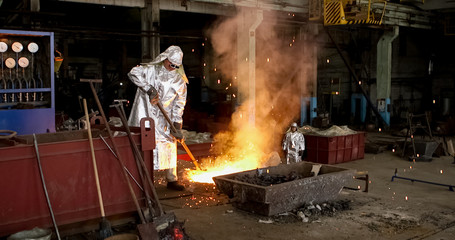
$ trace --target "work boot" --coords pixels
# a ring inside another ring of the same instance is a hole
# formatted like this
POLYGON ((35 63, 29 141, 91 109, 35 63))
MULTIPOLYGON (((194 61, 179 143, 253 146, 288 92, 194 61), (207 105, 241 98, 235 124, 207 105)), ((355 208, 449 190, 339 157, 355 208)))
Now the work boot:
POLYGON ((180 184, 176 181, 172 181, 174 182, 168 182, 167 184, 167 188, 173 190, 179 191, 183 191, 185 188, 184 186, 180 184))

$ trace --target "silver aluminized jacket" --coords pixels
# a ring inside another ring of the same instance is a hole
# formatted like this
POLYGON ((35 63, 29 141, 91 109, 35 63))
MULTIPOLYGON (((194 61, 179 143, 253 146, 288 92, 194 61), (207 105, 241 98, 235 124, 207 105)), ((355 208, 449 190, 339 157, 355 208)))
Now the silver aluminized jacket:
POLYGON ((287 164, 292 163, 300 162, 301 160, 300 156, 299 155, 299 151, 301 151, 305 150, 305 141, 304 136, 301 132, 297 131, 294 132, 291 131, 287 132, 283 141, 283 150, 287 152, 286 158, 287 164))
POLYGON ((159 100, 162 104, 164 109, 172 122, 182 123, 182 117, 187 95, 187 86, 181 74, 175 70, 171 71, 166 70, 161 61, 157 63, 144 64, 134 67, 128 74, 129 78, 138 87, 128 123, 131 126, 140 126, 140 120, 144 117, 152 117, 155 123, 156 148, 154 152, 154 170, 163 169, 176 168, 177 158, 176 140, 170 133, 170 128, 164 116, 156 105, 151 104, 147 92, 152 85, 158 92, 159 96, 159 100))

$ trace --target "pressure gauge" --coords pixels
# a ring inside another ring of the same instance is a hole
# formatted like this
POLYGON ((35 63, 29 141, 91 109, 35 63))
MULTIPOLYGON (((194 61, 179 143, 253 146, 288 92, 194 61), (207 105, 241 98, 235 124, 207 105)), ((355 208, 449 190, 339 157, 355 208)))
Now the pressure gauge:
POLYGON ((23 45, 19 42, 14 42, 12 45, 12 50, 17 53, 21 52, 23 49, 23 45))
POLYGON ((5 61, 5 65, 9 68, 11 69, 15 67, 16 63, 16 61, 12 58, 7 58, 5 61))
POLYGON ((21 57, 20 59, 19 57, 18 63, 20 67, 25 68, 29 65, 29 60, 25 57, 21 57))
POLYGON ((38 44, 37 44, 33 42, 32 42, 28 44, 28 50, 32 53, 36 53, 39 49, 39 48, 38 44))
POLYGON ((8 47, 8 45, 4 42, 0 42, 0 52, 2 53, 7 51, 8 47))

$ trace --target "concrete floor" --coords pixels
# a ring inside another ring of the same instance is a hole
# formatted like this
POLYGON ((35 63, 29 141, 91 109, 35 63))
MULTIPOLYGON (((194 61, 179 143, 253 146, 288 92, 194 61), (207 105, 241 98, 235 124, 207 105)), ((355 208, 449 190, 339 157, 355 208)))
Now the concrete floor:
POLYGON ((368 172, 370 180, 368 192, 364 192, 365 182, 354 178, 348 187, 359 190, 344 189, 340 194, 338 200, 347 200, 351 209, 338 211, 332 216, 322 216, 305 223, 294 217, 283 221, 283 217, 266 217, 239 210, 232 206, 228 198, 209 185, 197 184, 190 187, 193 195, 179 198, 175 198, 161 186, 157 187, 166 211, 174 212, 178 219, 185 222, 186 233, 193 239, 199 240, 212 239, 226 240, 231 239, 428 239, 455 239, 455 192, 450 191, 448 187, 399 179, 391 180, 396 168, 398 176, 451 185, 455 185, 455 165, 452 157, 436 157, 430 162, 414 162, 406 160, 390 150, 377 154, 366 154, 364 159, 338 164, 337 166, 368 172))
MULTIPOLYGON (((191 239, 202 240, 282 239, 374 239, 444 240, 455 239, 455 192, 449 190, 449 187, 398 179, 391 181, 397 168, 397 176, 451 185, 455 185, 455 165, 452 157, 434 157, 431 162, 414 162, 401 158, 399 153, 393 152, 390 149, 378 154, 366 153, 364 159, 338 164, 336 166, 368 172, 370 181, 368 192, 364 192, 366 182, 354 178, 340 193, 336 201, 344 201, 350 208, 338 210, 331 216, 325 215, 310 218, 309 222, 303 222, 292 212, 286 215, 266 217, 240 210, 234 207, 227 196, 218 192, 213 184, 188 184, 184 193, 166 190, 163 172, 155 172, 156 186, 160 201, 166 212, 173 212, 179 221, 184 221, 185 231, 191 239)), ((116 233, 125 232, 135 232, 135 224, 131 222, 125 225, 115 226, 116 233)), ((369 141, 373 138, 394 139, 391 135, 382 134, 367 134, 369 141)), ((94 239, 92 234, 64 237, 72 240, 85 239, 94 239)), ((185 168, 193 167, 191 162, 179 161, 180 173, 185 168)))

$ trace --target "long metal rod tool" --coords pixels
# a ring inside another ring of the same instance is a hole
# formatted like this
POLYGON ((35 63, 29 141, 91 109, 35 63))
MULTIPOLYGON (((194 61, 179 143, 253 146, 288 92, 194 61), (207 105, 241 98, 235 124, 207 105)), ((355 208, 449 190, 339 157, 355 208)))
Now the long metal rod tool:
POLYGON ((123 107, 123 105, 117 104, 118 105, 114 105, 118 112, 123 125, 124 126, 128 136, 135 155, 138 159, 146 176, 146 179, 152 192, 153 197, 158 211, 159 216, 165 215, 164 214, 164 212, 160 203, 159 200, 153 181, 151 180, 151 176, 144 161, 140 152, 132 137, 132 135, 128 125, 123 107))
POLYGON ((40 158, 38 147, 37 139, 35 134, 33 134, 34 144, 36 154, 37 158, 37 161, 42 182, 43 187, 45 195, 49 209, 50 213, 53 223, 56 233, 57 237, 59 240, 61 239, 58 228, 53 212, 46 185, 42 169, 40 158))
MULTIPOLYGON (((124 168, 125 170, 131 178, 141 190, 141 191, 145 191, 144 190, 142 187, 137 181, 131 173, 126 166, 124 168)), ((116 159, 118 159, 117 155, 114 152, 110 146, 102 136, 100 135, 101 140, 102 140, 107 147, 109 149, 116 159)))
POLYGON ((156 210, 153 206, 151 197, 149 192, 149 188, 147 188, 146 183, 146 179, 143 172, 147 170, 143 168, 143 163, 142 156, 137 156, 142 154, 141 153, 137 151, 136 152, 137 147, 133 139, 127 123, 127 120, 124 120, 123 112, 119 111, 118 105, 110 105, 110 107, 115 106, 123 125, 128 137, 133 155, 135 159, 136 164, 140 178, 144 186, 144 190, 145 198, 146 203, 149 208, 151 214, 153 215, 156 211, 156 210))
MULTIPOLYGON (((178 140, 178 141, 183 147, 187 153, 198 171, 200 171, 202 170, 199 164, 193 155, 190 150, 187 146, 183 139, 182 140, 178 140)), ((157 105, 160 110, 169 124, 172 130, 172 131, 177 132, 177 131, 171 120, 164 109, 161 103, 159 102, 158 101, 157 105)))
POLYGON ((120 156, 118 149, 114 140, 112 131, 111 130, 103 109, 98 97, 95 89, 92 82, 90 81, 89 80, 90 87, 102 117, 109 136, 109 138, 112 143, 114 151, 116 154, 118 161, 119 164, 121 168, 129 190, 137 211, 140 219, 142 223, 146 223, 145 217, 142 211, 141 210, 138 200, 135 194, 128 176, 124 168, 125 168, 123 161, 120 156))
POLYGON ((109 137, 112 143, 113 147, 115 153, 118 158, 118 163, 122 166, 120 166, 129 189, 142 224, 137 224, 137 229, 141 238, 145 240, 149 240, 159 239, 159 237, 155 224, 152 222, 147 223, 145 215, 141 210, 138 200, 133 189, 130 181, 125 169, 125 166, 122 160, 115 142, 113 136, 102 107, 94 87, 92 81, 89 81, 90 87, 95 99, 109 135, 109 137))
POLYGON ((411 178, 397 176, 397 169, 395 169, 395 173, 392 177, 391 181, 394 181, 395 178, 406 180, 408 180, 412 182, 418 182, 430 184, 442 186, 449 187, 449 190, 453 192, 454 192, 454 188, 455 186, 453 185, 444 184, 438 183, 422 180, 415 179, 411 178))

